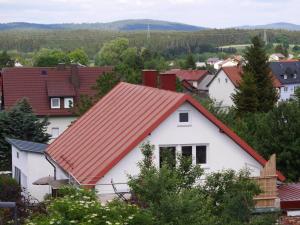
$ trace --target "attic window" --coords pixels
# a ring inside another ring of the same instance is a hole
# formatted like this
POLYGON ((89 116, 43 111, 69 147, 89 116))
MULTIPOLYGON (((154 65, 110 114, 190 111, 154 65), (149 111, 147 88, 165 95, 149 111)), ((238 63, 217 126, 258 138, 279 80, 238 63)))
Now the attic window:
POLYGON ((47 70, 42 70, 41 73, 41 75, 47 75, 47 70))
POLYGON ((189 113, 187 112, 180 112, 179 115, 179 122, 182 123, 188 123, 189 121, 189 113))
POLYGON ((285 73, 283 77, 285 78, 283 79, 287 79, 287 75, 285 73))
POLYGON ((297 78, 297 74, 295 73, 293 76, 294 80, 295 79, 297 78))
POLYGON ((51 98, 51 108, 54 109, 59 109, 60 107, 60 98, 51 98))
POLYGON ((68 98, 64 98, 64 108, 72 108, 73 106, 73 101, 74 101, 72 97, 68 98))

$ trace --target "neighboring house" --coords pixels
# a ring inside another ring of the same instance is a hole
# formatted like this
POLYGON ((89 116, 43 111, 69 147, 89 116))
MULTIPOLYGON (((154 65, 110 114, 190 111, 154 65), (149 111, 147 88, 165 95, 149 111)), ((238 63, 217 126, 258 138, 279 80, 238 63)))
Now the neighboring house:
POLYGON ((206 68, 206 63, 204 62, 199 62, 199 61, 195 63, 196 68, 206 68))
POLYGON ((277 78, 281 83, 282 85, 280 89, 280 100, 287 100, 294 97, 294 93, 296 89, 300 87, 300 61, 296 60, 284 60, 286 61, 271 62, 270 65, 272 72, 277 78))
POLYGON ((112 67, 81 67, 77 65, 71 65, 69 68, 61 64, 56 67, 36 67, 28 68, 24 67, 16 68, 4 68, 2 71, 2 90, 1 92, 3 97, 2 108, 7 110, 17 103, 22 98, 27 98, 33 109, 34 113, 41 118, 48 117, 50 124, 48 127, 47 132, 52 135, 52 139, 58 137, 76 118, 72 110, 73 105, 78 101, 79 97, 83 94, 91 96, 96 92, 90 88, 95 84, 97 78, 101 75, 106 72, 112 71, 112 67))
POLYGON ((177 69, 173 69, 166 72, 175 74, 180 81, 186 81, 198 90, 206 92, 208 91, 207 85, 215 75, 211 74, 208 70, 187 70, 177 69))
POLYGON ((270 62, 275 61, 284 60, 286 58, 283 54, 279 53, 275 53, 273 54, 272 54, 269 56, 269 60, 270 62))
POLYGON ((223 60, 219 61, 214 64, 214 69, 218 70, 223 67, 235 67, 241 65, 243 65, 244 61, 244 58, 242 56, 236 55, 238 56, 233 56, 225 60, 223 60))
MULTIPOLYGON (((217 72, 215 76, 208 85, 209 92, 209 96, 217 102, 222 104, 223 107, 230 107, 234 105, 234 104, 231 97, 236 91, 236 89, 241 81, 243 72, 241 67, 223 67, 217 72)), ((274 75, 273 78, 273 86, 279 89, 281 85, 274 75)))
MULTIPOLYGON (((169 151, 175 159, 177 154, 182 154, 191 158, 194 165, 199 164, 205 169, 206 173, 219 171, 225 169, 239 170, 248 168, 253 176, 259 176, 261 170, 266 163, 265 159, 261 156, 243 140, 208 111, 197 101, 187 94, 173 92, 168 90, 175 90, 176 83, 171 74, 160 74, 160 89, 153 87, 157 79, 152 71, 144 71, 144 86, 125 83, 121 82, 103 98, 96 103, 91 109, 80 118, 65 132, 47 148, 46 154, 55 166, 57 179, 65 179, 70 177, 75 184, 93 188, 102 196, 108 196, 115 193, 111 183, 115 183, 118 190, 127 191, 128 175, 135 176, 139 174, 138 162, 142 160, 143 156, 140 149, 141 144, 149 141, 154 147, 154 165, 158 167, 165 161, 164 152, 169 151)), ((285 180, 284 176, 278 172, 278 179, 285 180)))
POLYGON ((207 64, 213 66, 216 62, 220 61, 220 59, 216 57, 212 58, 208 58, 206 62, 207 64))
POLYGON ((45 144, 43 144, 26 141, 23 141, 15 139, 5 138, 11 144, 12 164, 12 172, 13 178, 17 180, 17 181, 24 190, 25 188, 25 193, 27 193, 35 199, 39 200, 39 201, 43 200, 44 196, 51 193, 49 185, 38 186, 32 184, 37 180, 43 177, 53 176, 53 168, 49 162, 45 159, 44 152, 48 146, 45 144))

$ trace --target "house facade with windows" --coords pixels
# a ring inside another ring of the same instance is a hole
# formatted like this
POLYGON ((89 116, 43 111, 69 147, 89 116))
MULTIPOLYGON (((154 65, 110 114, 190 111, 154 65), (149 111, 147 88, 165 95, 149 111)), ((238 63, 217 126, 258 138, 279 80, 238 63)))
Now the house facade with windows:
MULTIPOLYGON (((224 67, 219 70, 209 84, 207 85, 210 98, 214 99, 216 102, 220 103, 222 107, 226 108, 231 107, 234 105, 233 101, 231 97, 236 91, 236 89, 238 86, 242 78, 243 72, 242 67, 238 67, 234 66, 236 67, 224 67)), ((273 86, 278 90, 279 93, 281 85, 281 84, 279 80, 277 79, 275 75, 272 75, 273 82, 273 86)))
POLYGON ((282 85, 280 89, 280 100, 283 101, 288 100, 294 97, 295 90, 300 87, 300 61, 296 60, 283 60, 285 61, 272 62, 270 63, 270 67, 272 71, 272 72, 281 83, 282 85))
POLYGON ((45 159, 44 152, 48 146, 45 144, 43 144, 20 140, 7 138, 6 140, 11 144, 12 166, 12 175, 15 180, 19 183, 23 190, 23 193, 31 196, 31 199, 40 201, 44 199, 45 195, 51 193, 50 187, 47 185, 41 185, 37 186, 32 183, 43 177, 53 176, 53 168, 49 162, 45 159))
POLYGON ((97 78, 106 72, 111 72, 113 67, 85 67, 74 65, 68 66, 61 64, 56 67, 34 67, 4 68, 1 73, 2 75, 2 89, 0 89, 2 94, 2 109, 7 110, 16 104, 20 99, 25 98, 28 100, 33 109, 34 113, 42 119, 47 117, 50 124, 47 129, 47 132, 52 135, 52 139, 57 138, 76 118, 72 110, 73 105, 78 101, 81 95, 93 96, 96 92, 91 88, 96 82, 97 78))
MULTIPOLYGON (((164 155, 167 150, 175 159, 177 155, 183 155, 190 158, 193 164, 199 164, 208 173, 226 169, 233 169, 237 171, 246 168, 250 170, 252 176, 259 176, 261 170, 267 161, 232 131, 210 113, 197 101, 187 94, 173 92, 175 91, 176 81, 171 74, 159 74, 160 88, 156 88, 156 80, 155 73, 144 71, 144 86, 130 84, 122 82, 97 103, 46 149, 46 154, 55 166, 57 179, 65 179, 70 177, 75 184, 96 189, 101 197, 114 196, 114 191, 112 183, 116 183, 116 189, 124 191, 128 190, 128 175, 135 176, 139 174, 138 162, 143 159, 141 144, 148 142, 155 147, 153 161, 158 168, 165 159, 164 155)), ((283 174, 278 173, 279 179, 284 180, 283 174)))

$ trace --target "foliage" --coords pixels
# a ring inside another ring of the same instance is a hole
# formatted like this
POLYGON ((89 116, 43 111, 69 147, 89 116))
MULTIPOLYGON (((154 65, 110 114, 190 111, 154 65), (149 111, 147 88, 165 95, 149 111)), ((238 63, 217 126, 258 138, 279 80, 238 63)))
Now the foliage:
POLYGON ((72 224, 85 225, 89 224, 93 225, 112 224, 120 224, 137 225, 142 224, 149 225, 154 224, 151 215, 146 210, 140 209, 136 205, 131 205, 117 201, 114 201, 105 205, 101 205, 97 198, 96 194, 92 191, 88 190, 71 188, 70 187, 63 190, 63 197, 49 200, 47 204, 47 213, 34 215, 27 221, 26 225, 38 225, 61 224, 72 224))
POLYGON ((255 111, 262 112, 267 112, 271 110, 274 106, 278 98, 276 90, 273 86, 273 84, 269 66, 268 63, 268 57, 265 50, 264 42, 257 36, 252 39, 252 45, 246 49, 245 55, 245 59, 247 63, 244 67, 244 73, 247 75, 242 77, 242 83, 243 85, 236 96, 233 96, 237 98, 233 100, 244 105, 236 105, 237 109, 243 110, 243 112, 248 109, 251 112, 255 111), (239 99, 242 95, 244 98, 251 98, 250 102, 252 107, 256 107, 254 106, 257 105, 256 109, 250 109, 250 107, 245 108, 245 101, 240 101, 239 99), (253 92, 250 96, 247 96, 250 91, 255 91, 255 95, 253 92), (252 81, 251 75, 254 79, 252 81), (254 99, 256 95, 256 100, 254 99))
POLYGON ((72 109, 73 113, 78 116, 80 116, 82 115, 92 107, 95 102, 95 96, 90 96, 85 94, 81 94, 78 101, 77 101, 72 109))
POLYGON ((56 66, 60 63, 66 63, 66 64, 70 63, 70 60, 67 54, 61 50, 55 49, 47 49, 43 48, 36 53, 33 59, 34 62, 34 66, 43 67, 47 67, 56 66))
POLYGON ((281 44, 277 45, 276 45, 274 50, 275 50, 276 53, 280 53, 284 55, 286 57, 288 57, 288 52, 289 54, 288 50, 289 49, 285 47, 281 44))
POLYGON ((6 67, 13 67, 14 65, 14 60, 8 55, 6 51, 3 51, 0 55, 0 69, 6 67))
POLYGON ((4 111, 0 112, 0 170, 6 170, 10 169, 10 165, 11 155, 10 145, 5 140, 6 137, 37 142, 44 143, 48 142, 50 135, 46 133, 46 129, 48 125, 47 119, 40 120, 33 112, 32 108, 26 99, 22 99, 13 107, 8 111, 4 111))
POLYGON ((244 72, 242 80, 240 84, 236 89, 236 91, 231 97, 234 103, 236 109, 239 114, 241 114, 249 112, 256 112, 256 111, 258 107, 258 100, 256 94, 257 94, 257 90, 254 78, 254 76, 248 72, 244 72))
POLYGON ((78 63, 82 65, 86 65, 87 66, 89 62, 89 58, 85 51, 83 49, 79 48, 77 49, 76 49, 68 53, 68 58, 69 58, 71 63, 78 63))
POLYGON ((92 87, 97 93, 96 94, 97 98, 101 98, 104 96, 114 87, 120 82, 120 79, 118 75, 114 72, 110 73, 106 73, 101 76, 96 80, 96 84, 92 87))
POLYGON ((0 175, 0 201, 9 201, 16 202, 20 200, 21 198, 21 188, 20 186, 14 178, 13 180, 10 176, 4 175, 0 175))
POLYGON ((194 56, 192 54, 188 54, 185 60, 184 67, 186 69, 195 69, 196 66, 194 56))

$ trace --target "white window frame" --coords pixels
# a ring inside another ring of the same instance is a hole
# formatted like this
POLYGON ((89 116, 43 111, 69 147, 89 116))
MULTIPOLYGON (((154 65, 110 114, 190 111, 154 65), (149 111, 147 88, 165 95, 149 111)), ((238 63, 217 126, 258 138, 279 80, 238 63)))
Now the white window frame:
POLYGON ((191 112, 190 110, 179 110, 177 114, 177 118, 178 126, 190 126, 192 125, 192 121, 191 112), (188 122, 180 122, 180 114, 183 113, 188 113, 188 122))
POLYGON ((64 108, 69 108, 73 108, 74 104, 74 98, 72 97, 66 97, 68 98, 64 98, 64 108), (72 102, 71 107, 70 106, 69 101, 71 101, 72 102))
POLYGON ((54 109, 59 109, 60 107, 60 98, 51 98, 50 102, 51 100, 51 108, 54 109), (54 100, 58 100, 58 106, 54 106, 53 103, 54 100))
POLYGON ((288 76, 285 74, 284 75, 284 79, 287 79, 288 76))

